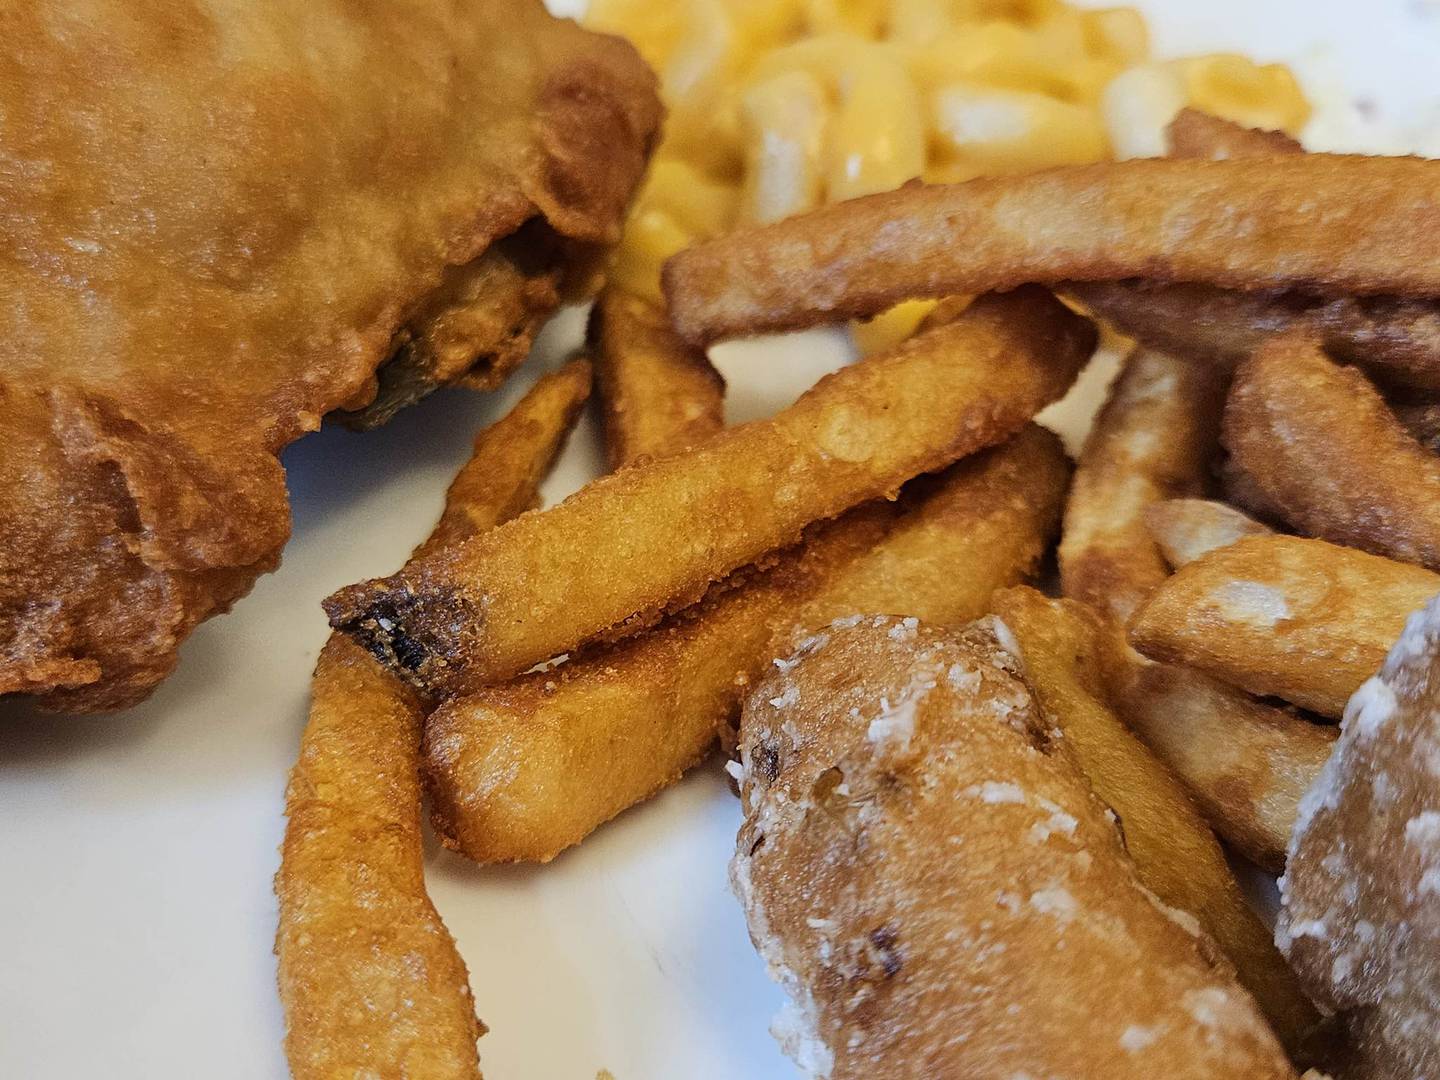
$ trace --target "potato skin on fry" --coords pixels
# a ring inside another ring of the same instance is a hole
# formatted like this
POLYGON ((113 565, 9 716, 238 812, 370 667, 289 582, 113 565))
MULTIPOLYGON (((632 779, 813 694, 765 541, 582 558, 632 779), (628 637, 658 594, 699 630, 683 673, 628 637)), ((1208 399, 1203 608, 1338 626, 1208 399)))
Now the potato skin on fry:
POLYGON ((1223 441, 1236 463, 1293 527, 1307 535, 1433 568, 1440 567, 1440 461, 1406 432, 1375 388, 1356 371, 1339 367, 1305 337, 1287 336, 1265 345, 1238 369, 1225 410, 1223 441))
POLYGON ((1026 282, 1112 281, 1141 277, 1159 281, 1191 281, 1238 289, 1297 288, 1429 298, 1440 295, 1440 262, 1429 239, 1440 220, 1440 161, 1318 154, 1257 160, 1205 161, 1152 159, 1060 168, 1019 176, 984 178, 953 186, 908 185, 898 190, 828 206, 772 225, 741 230, 676 254, 664 266, 664 287, 674 324, 693 343, 871 316, 900 300, 1007 289, 1026 282))
POLYGON ((1339 718, 1350 695, 1377 669, 1410 614, 1440 592, 1440 576, 1421 568, 1316 540, 1278 535, 1248 539, 1210 553, 1184 567, 1156 589, 1136 613, 1129 626, 1129 642, 1142 653, 1158 660, 1191 665, 1255 694, 1276 696, 1329 717, 1339 718))
POLYGON ((613 470, 645 458, 656 458, 701 444, 724 427, 724 379, 700 350, 691 348, 675 334, 663 309, 614 286, 603 290, 592 309, 587 336, 596 367, 597 395, 609 466, 613 470))
POLYGON ((1177 498, 1156 503, 1146 508, 1144 518, 1146 526, 1168 564, 1177 569, 1218 548, 1228 546, 1248 537, 1270 535, 1273 530, 1225 503, 1205 499, 1177 498))
POLYGON ((1318 1019, 1272 942, 1268 931, 1249 907, 1212 832, 1177 779, 1110 710, 1104 678, 1111 629, 1093 609, 1071 600, 1051 600, 1032 588, 1021 587, 998 591, 992 602, 1002 643, 1012 644, 1024 677, 1045 717, 1064 734, 1076 762, 1100 798, 1118 813, 1127 846, 1141 881, 1166 903, 1192 914, 1236 966, 1239 981, 1254 994, 1283 1042, 1293 1046, 1318 1019))
POLYGON ((435 712, 427 726, 426 757, 437 832, 453 847, 477 861, 547 861, 616 814, 672 782, 712 745, 719 730, 734 719, 745 686, 794 635, 795 630, 823 625, 838 615, 884 611, 961 624, 984 613, 994 589, 1024 580, 1033 570, 1057 525, 1070 466, 1055 436, 1032 424, 1011 441, 909 485, 898 503, 859 508, 806 544, 810 550, 781 557, 797 564, 747 578, 636 638, 577 657, 556 669, 456 699, 435 712), (843 546, 823 535, 838 528, 851 530, 843 546))
POLYGON ((956 320, 914 337, 895 350, 831 374, 777 417, 724 431, 699 448, 600 478, 558 506, 516 520, 390 577, 342 590, 325 602, 333 625, 354 635, 427 692, 444 696, 503 679, 605 633, 622 635, 696 599, 711 582, 798 538, 801 528, 873 497, 893 494, 905 480, 1005 440, 1067 389, 1095 344, 1094 327, 1039 289, 980 299, 956 320))
POLYGON ((1166 664, 1128 663, 1124 681, 1109 683, 1112 698, 1130 730, 1182 781, 1210 825, 1228 843, 1258 865, 1275 873, 1282 870, 1299 799, 1321 770, 1335 742, 1336 729, 1256 701, 1247 694, 1189 668, 1166 664))
POLYGON ((1258 1011, 1207 938, 1193 936, 1140 886, 1106 806, 1092 793, 993 636, 980 628, 952 634, 891 617, 837 622, 803 645, 748 695, 741 732, 743 822, 730 873, 757 948, 794 1003, 781 1041, 807 1072, 841 1080, 959 1077, 984 1080, 1058 1076, 1185 1080, 1295 1076, 1258 1011))
POLYGON ((476 1042, 483 1030, 476 1018, 465 966, 424 888, 421 792, 416 756, 424 713, 418 699, 349 638, 334 634, 321 654, 312 685, 312 705, 301 753, 286 794, 288 825, 275 889, 282 909, 277 944, 280 994, 287 1013, 286 1051, 295 1080, 324 1080, 353 1075, 479 1078, 476 1042))
POLYGON ((1223 375, 1210 368, 1150 350, 1136 349, 1127 360, 1085 444, 1067 505, 1059 557, 1063 593, 1125 621, 1151 588, 1168 577, 1169 570, 1144 520, 1146 508, 1159 500, 1203 493, 1210 477, 1210 464, 1218 449, 1218 431, 1225 386, 1223 375))

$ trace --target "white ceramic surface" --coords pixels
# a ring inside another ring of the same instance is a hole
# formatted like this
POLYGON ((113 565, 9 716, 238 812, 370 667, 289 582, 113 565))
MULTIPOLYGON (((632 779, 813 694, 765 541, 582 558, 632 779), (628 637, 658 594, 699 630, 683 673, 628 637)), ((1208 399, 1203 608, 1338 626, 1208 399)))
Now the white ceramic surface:
MULTIPOLYGON (((520 381, 493 398, 443 393, 370 436, 327 429, 286 454, 296 525, 281 571, 263 580, 234 613, 204 626, 184 648, 179 672, 146 704, 119 716, 78 718, 36 716, 12 702, 0 704, 0 1078, 68 1078, 257 1080, 285 1076, 271 946, 276 913, 269 883, 277 863, 283 786, 305 717, 308 674, 327 630, 317 602, 335 586, 393 569, 429 527, 449 476, 465 455, 472 433, 519 396, 520 381)), ((493 1029, 480 1045, 487 1077, 590 1080, 603 1066, 619 1080, 781 1078, 795 1075, 766 1032, 780 998, 752 951, 724 874, 739 814, 713 763, 545 868, 484 870, 432 850, 429 867, 432 892, 467 960, 480 1013, 493 1029)), ((1316 140, 1332 147, 1433 145, 1440 64, 1440 6, 1414 0, 1151 0, 1144 2, 1162 55, 1226 48, 1299 62, 1328 106, 1316 140)), ((724 347, 717 357, 731 383, 732 420, 771 412, 846 356, 835 335, 814 333, 786 341, 724 347)), ((558 497, 587 479, 597 459, 593 432, 583 427, 546 489, 558 497)), ((551 326, 529 371, 551 363, 577 340, 581 320, 572 311, 551 326)), ((1098 379, 1066 420, 1074 434, 1098 391, 1098 379)))

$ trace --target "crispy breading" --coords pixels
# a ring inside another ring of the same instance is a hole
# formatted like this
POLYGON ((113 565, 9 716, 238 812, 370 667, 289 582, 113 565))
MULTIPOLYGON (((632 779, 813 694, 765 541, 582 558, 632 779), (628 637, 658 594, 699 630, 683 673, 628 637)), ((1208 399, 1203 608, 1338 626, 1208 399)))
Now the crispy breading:
POLYGON ((1307 535, 1434 568, 1440 567, 1440 461, 1406 432, 1375 388, 1358 372, 1334 364, 1306 337, 1286 336, 1264 346, 1238 369, 1225 409, 1222 439, 1234 462, 1292 527, 1307 535))
POLYGON ((51 708, 102 709, 138 702, 174 667, 176 648, 199 621, 228 607, 277 562, 290 523, 279 451, 336 408, 362 408, 376 391, 375 373, 460 270, 531 222, 583 257, 614 238, 659 126, 654 78, 629 45, 551 17, 537 0, 460 5, 258 1, 237 7, 172 0, 125 6, 90 0, 38 0, 7 10, 0 73, 7 167, 0 170, 0 294, 0 444, 0 692, 34 692, 51 708))
POLYGON ((1045 718, 1064 734, 1079 767, 1102 800, 1116 811, 1141 881, 1166 903, 1193 915, 1236 966, 1239 981, 1253 993, 1283 1041, 1293 1047, 1318 1019, 1271 941, 1268 931, 1249 907, 1213 833, 1180 783, 1109 708, 1105 680, 1109 629, 1103 617, 1085 605, 1069 600, 1052 600, 1033 589, 1018 587, 998 592, 992 602, 1001 641, 1013 652, 1045 718))
POLYGON ((1294 713, 1258 702, 1247 694, 1191 669, 1172 664, 1126 663, 1126 678, 1107 682, 1117 711, 1140 739, 1183 782, 1211 826, 1226 841, 1251 860, 1273 872, 1281 871, 1299 799, 1326 761, 1337 734, 1335 727, 1313 723, 1294 713))
POLYGON ((1175 570, 1214 550, 1249 537, 1270 535, 1273 530, 1225 503, 1205 499, 1177 498, 1154 503, 1147 507, 1144 514, 1145 524, 1166 562, 1175 570))
POLYGON ((1415 566, 1320 541, 1287 536, 1250 538, 1214 551, 1181 568, 1151 593, 1130 622, 1129 642, 1154 659, 1191 665, 1255 694, 1272 695, 1330 717, 1339 717, 1350 695, 1376 671, 1409 614, 1440 592, 1440 576, 1415 566))
POLYGON ((1150 589, 1168 576, 1168 568, 1143 519, 1146 509, 1155 502, 1177 496, 1203 494, 1211 478, 1211 463, 1218 450, 1218 430, 1225 389, 1224 375, 1207 366, 1141 348, 1129 356, 1087 438, 1066 508, 1059 560, 1063 593, 1124 621, 1150 589))
POLYGON ((850 513, 845 536, 807 542, 805 551, 782 556, 784 565, 724 590, 641 636, 570 660, 554 669, 456 699, 437 710, 427 726, 426 756, 438 832, 450 846, 479 861, 547 860, 626 808, 671 783, 700 757, 735 715, 744 689, 800 631, 855 612, 889 611, 959 624, 983 614, 994 589, 1027 579, 1055 531, 1070 469, 1055 436, 1032 425, 1011 441, 909 485, 896 506, 872 504, 850 513))
POLYGON ((1440 603, 1412 616, 1379 673, 1360 688, 1348 704, 1341 740, 1318 780, 1305 795, 1289 851, 1277 937, 1310 992, 1327 1007, 1338 1010, 1348 1037, 1346 1060, 1335 1065, 1346 1080, 1409 1080, 1440 1075, 1440 966, 1440 902, 1440 787, 1436 783, 1436 763, 1440 761, 1440 603))
POLYGON ((325 602, 333 625, 352 634, 427 693, 445 696, 504 679, 597 637, 626 635, 697 599, 713 581, 797 539, 802 528, 874 497, 893 495, 907 479, 1003 441, 1067 389, 1095 346, 1094 327, 1040 289, 980 299, 959 318, 918 335, 888 354, 872 357, 829 376, 774 418, 728 429, 697 448, 602 477, 550 510, 528 515, 387 578, 340 590, 325 602))
POLYGON ((1268 157, 1305 153, 1302 144, 1284 132, 1252 128, 1188 107, 1181 110, 1166 128, 1167 157, 1213 160, 1268 157))
MULTIPOLYGON (((466 968, 424 888, 420 754, 424 706, 408 687, 343 635, 332 634, 313 673, 311 711, 286 795, 287 828, 275 888, 280 910, 276 944, 279 990, 287 1017, 286 1051, 295 1080, 331 1080, 338 1075, 441 1077, 453 1080, 480 1077, 474 1042, 484 1029, 476 1019, 466 968)), ((445 511, 430 538, 416 553, 493 526, 534 503, 539 484, 568 434, 589 388, 589 364, 579 360, 542 379, 506 417, 479 433, 471 457, 447 492, 445 511)))
POLYGON ((1159 281, 1192 281, 1240 289, 1296 288, 1429 298, 1440 296, 1440 261, 1427 239, 1440 217, 1440 162, 1413 158, 1306 155, 1259 160, 1207 161, 1150 159, 1061 168, 946 186, 917 185, 825 207, 775 224, 745 229, 682 251, 666 263, 663 280, 672 318, 682 336, 694 343, 870 316, 901 300, 1004 289, 1028 282, 1109 281, 1143 277, 1159 281))
POLYGON ((691 348, 675 334, 663 309, 613 286, 602 292, 592 309, 587 335, 596 366, 598 402, 609 466, 613 470, 645 458, 655 458, 699 445, 724 427, 724 380, 701 350, 691 348))
POLYGON ((838 566, 868 548, 883 535, 890 505, 859 507, 837 521, 815 526, 814 535, 765 572, 742 571, 739 580, 646 633, 535 673, 452 700, 435 711, 426 726, 425 758, 435 831, 445 845, 479 862, 548 861, 618 814, 673 783, 713 747, 723 725, 732 720, 746 681, 764 661, 767 642, 793 621, 794 610, 838 566))
POLYGON ((775 1027, 783 1045, 807 1072, 840 1080, 945 1077, 1003 1080, 1024 1076, 1147 1078, 1294 1077, 1294 1073, 1251 1000, 1209 940, 1140 885, 1110 813, 1087 784, 995 637, 981 628, 951 634, 894 617, 834 623, 777 665, 749 694, 742 721, 740 786, 745 814, 730 871, 757 948, 793 1001, 775 1027))

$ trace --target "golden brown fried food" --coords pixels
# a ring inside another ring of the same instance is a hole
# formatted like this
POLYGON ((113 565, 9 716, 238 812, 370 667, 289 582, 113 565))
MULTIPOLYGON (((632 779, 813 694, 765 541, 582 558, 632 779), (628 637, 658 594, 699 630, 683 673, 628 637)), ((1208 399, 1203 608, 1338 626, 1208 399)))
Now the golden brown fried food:
POLYGON ((701 350, 689 348, 671 329, 664 311, 647 301, 613 286, 601 293, 592 310, 588 335, 597 370, 597 393, 610 469, 681 451, 702 443, 724 427, 724 380, 701 350))
POLYGON ((838 571, 831 582, 805 607, 797 623, 811 629, 852 613, 912 615, 935 625, 961 625, 985 613, 994 590, 1031 579, 1056 534, 1072 469, 1057 436, 1033 423, 1008 443, 962 461, 940 474, 915 480, 902 495, 902 513, 882 541, 838 571))
POLYGON ((417 756, 424 710, 412 692, 350 640, 337 633, 323 650, 312 684, 312 707, 300 755, 287 792, 288 825, 276 887, 281 912, 277 944, 280 991, 287 1017, 286 1051, 295 1080, 329 1080, 338 1075, 480 1077, 475 1044, 483 1029, 476 1018, 466 968, 425 890, 423 877, 422 798, 417 756))
POLYGON ((601 635, 623 635, 697 599, 713 581, 796 539, 804 526, 874 497, 893 494, 905 480, 1009 438, 1045 404, 1063 394, 1094 347, 1094 328, 1042 290, 1029 290, 979 300, 957 319, 916 336, 892 352, 868 359, 827 377, 776 417, 726 430, 698 448, 600 478, 558 506, 515 521, 393 576, 341 590, 325 602, 333 625, 353 635, 429 694, 451 694, 503 679, 601 635))
POLYGON ((1283 868, 1286 848, 1300 796, 1319 773, 1334 744, 1336 729, 1256 701, 1247 694, 1196 671, 1175 665, 1128 663, 1125 681, 1108 683, 1115 706, 1130 728, 1185 785, 1208 822, 1223 839, 1256 863, 1276 873, 1283 868))
POLYGON ((1440 295, 1440 262, 1426 238, 1440 211, 1440 163, 1421 159, 1304 155, 1261 160, 1207 161, 1150 159, 1063 168, 948 186, 916 185, 827 207, 777 223, 743 230, 684 250, 666 263, 664 282, 672 318, 682 336, 694 343, 870 316, 901 300, 1004 289, 1028 282, 1108 281, 1135 278, 1198 282, 1238 289, 1298 288, 1430 298, 1440 295))
POLYGON ((1327 359, 1312 340, 1289 335, 1269 343, 1238 369, 1225 410, 1223 440, 1234 462, 1293 527, 1307 535, 1434 568, 1440 566, 1440 462, 1406 432, 1374 387, 1355 370, 1342 368, 1327 359))
POLYGON ((1440 306, 1430 301, 1380 297, 1327 297, 1304 292, 1242 291, 1198 284, 1128 281, 1071 283, 1063 289, 1098 317, 1143 344, 1199 362, 1238 364, 1271 337, 1300 329, 1316 334, 1329 354, 1362 368, 1387 386, 1440 389, 1440 306))
POLYGON ((964 623, 984 612, 994 589, 1027 579, 1057 526, 1069 467, 1054 435, 1032 425, 1011 441, 909 485, 897 508, 872 504, 850 513, 845 535, 809 541, 804 551, 782 557, 786 565, 748 579, 671 618, 655 630, 538 673, 452 701, 438 709, 427 726, 427 757, 438 833, 457 849, 479 861, 547 860, 623 810, 668 785, 701 757, 735 716, 744 688, 801 629, 860 611, 888 611, 964 623))
POLYGON ((1440 403, 1429 401, 1391 401, 1391 408, 1396 418, 1410 435, 1427 450, 1433 454, 1440 453, 1440 403))
POLYGON ((1127 846, 1141 881, 1166 903, 1194 916, 1235 965, 1240 982, 1254 994, 1285 1044, 1292 1045, 1318 1020, 1255 913, 1250 909, 1214 835, 1179 782, 1109 709, 1105 684, 1109 628, 1098 613, 1074 601, 1049 599, 1033 589, 1021 587, 999 591, 992 602, 1001 641, 1019 660, 1023 674, 1048 722, 1063 733, 1078 765, 1098 795, 1119 815, 1127 846))
POLYGON ((1145 509, 1144 518, 1146 526, 1164 558, 1172 568, 1177 569, 1214 550, 1253 536, 1271 535, 1272 529, 1225 503, 1205 499, 1177 498, 1153 503, 1145 509))
POLYGON ((873 545, 883 534, 890 506, 861 506, 835 522, 818 525, 813 536, 765 572, 743 571, 741 580, 642 635, 541 671, 449 701, 436 710, 426 726, 425 755, 435 830, 445 845, 479 862, 548 861, 621 812, 675 782, 714 745, 723 725, 733 718, 744 684, 762 663, 769 640, 792 622, 794 610, 836 567, 873 545))
POLYGON ((1284 132, 1251 128, 1188 107, 1181 110, 1166 128, 1167 157, 1213 160, 1272 157, 1305 152, 1301 143, 1284 132))
POLYGON ((1128 639, 1141 652, 1156 659, 1191 665, 1258 695, 1273 695, 1326 716, 1339 717, 1349 696, 1377 669, 1408 615, 1440 592, 1440 576, 1415 566, 1320 541, 1286 536, 1250 538, 1212 552, 1180 569, 1150 595, 1131 620, 1128 639))
POLYGON ((429 537, 413 557, 418 558, 482 532, 539 505, 539 486, 551 469, 591 392, 592 370, 589 360, 577 359, 541 378, 509 413, 477 436, 470 459, 448 487, 443 514, 429 537))
POLYGON ((1440 604, 1413 615, 1380 672, 1358 691, 1347 707, 1342 738, 1319 779, 1305 795, 1282 882, 1282 908, 1277 937, 1311 993, 1327 1007, 1338 1010, 1348 1037, 1347 1060, 1335 1064, 1346 1080, 1403 1080, 1440 1075, 1440 902, 1440 788, 1436 782, 1436 763, 1440 761, 1440 604))
POLYGON ((1176 496, 1203 494, 1210 477, 1210 464, 1218 449, 1218 430, 1225 389, 1225 379, 1213 369, 1140 348, 1128 358, 1085 443, 1066 508, 1059 558, 1063 592, 1123 621, 1152 587, 1168 576, 1168 569, 1145 523, 1145 510, 1155 502, 1176 496))
POLYGON ((804 1071, 838 1080, 943 1077, 1008 1080, 1023 1076, 1134 1078, 1294 1077, 1293 1072, 1252 1001, 1192 922, 1158 903, 1137 879, 1107 807, 1092 793, 995 638, 979 628, 955 635, 890 617, 837 622, 783 661, 748 696, 741 729, 743 823, 730 873, 757 948, 792 1000, 774 1030, 804 1071))
POLYGON ((50 708, 105 709, 138 702, 174 667, 176 647, 201 620, 228 607, 276 563, 290 524, 279 451, 337 408, 362 408, 375 393, 375 372, 454 275, 529 223, 580 257, 613 240, 659 124, 654 79, 630 46, 549 16, 538 0, 443 6, 411 0, 358 6, 330 0, 296 6, 272 0, 231 7, 167 0, 127 7, 87 0, 38 0, 7 11, 0 88, 7 158, 25 165, 0 171, 6 245, 0 266, 0 444, 0 692, 37 693, 50 708))
MULTIPOLYGON (((342 635, 332 634, 313 675, 311 713, 286 795, 287 829, 275 889, 279 902, 279 989, 287 1020, 286 1050, 295 1080, 329 1080, 338 1075, 479 1077, 475 1043, 483 1029, 475 1017, 466 968, 424 889, 420 747, 424 708, 410 689, 342 635)), ((472 458, 451 485, 441 520, 422 550, 488 528, 532 505, 545 472, 571 428, 589 387, 589 364, 578 360, 539 381, 512 412, 477 436, 472 458)))

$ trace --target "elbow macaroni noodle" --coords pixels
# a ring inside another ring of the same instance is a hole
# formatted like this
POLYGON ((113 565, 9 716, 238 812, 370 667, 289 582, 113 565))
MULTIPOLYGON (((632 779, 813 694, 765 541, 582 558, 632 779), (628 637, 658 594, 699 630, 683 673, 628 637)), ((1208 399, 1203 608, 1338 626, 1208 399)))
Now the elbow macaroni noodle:
MULTIPOLYGON (((778 220, 828 202, 891 189, 913 179, 946 182, 1090 161, 1163 153, 1163 127, 1186 104, 1250 126, 1297 132, 1309 117, 1309 106, 1289 68, 1224 53, 1160 63, 1151 59, 1145 20, 1131 7, 1084 11, 1055 0, 594 0, 585 21, 630 38, 659 73, 670 114, 663 143, 626 228, 610 278, 629 290, 658 299, 659 266, 674 252, 743 223, 778 220)), ((911 333, 930 305, 910 302, 855 330, 862 350, 877 349, 911 333)))

